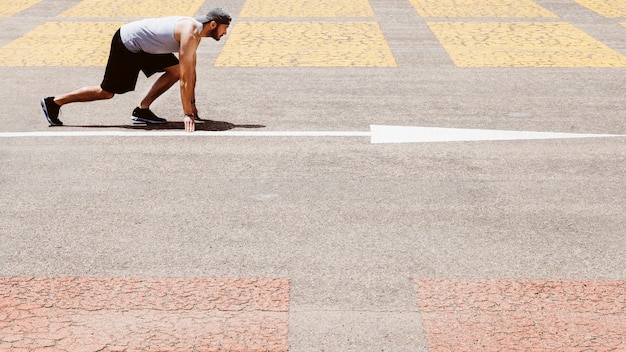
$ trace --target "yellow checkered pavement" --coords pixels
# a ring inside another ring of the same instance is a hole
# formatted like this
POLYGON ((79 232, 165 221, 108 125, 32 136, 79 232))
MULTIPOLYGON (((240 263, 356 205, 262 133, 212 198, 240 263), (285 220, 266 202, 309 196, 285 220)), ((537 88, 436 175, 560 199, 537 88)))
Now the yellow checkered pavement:
POLYGON ((0 48, 0 66, 106 66, 111 40, 114 33, 123 23, 113 22, 46 22, 20 38, 0 48))
MULTIPOLYGON (((246 0, 243 4, 239 17, 246 20, 235 19, 221 52, 214 63, 218 67, 396 67, 396 61, 368 0, 246 0)), ((427 24, 434 36, 445 49, 454 64, 461 67, 626 67, 626 57, 566 21, 552 22, 557 16, 532 0, 408 0, 420 16, 431 19, 427 24), (516 18, 523 22, 503 22, 498 18, 516 18), (467 19, 482 19, 479 23, 467 19)), ((104 66, 107 59, 111 35, 123 23, 115 22, 119 18, 138 18, 196 14, 205 1, 200 0, 84 0, 73 4, 54 20, 47 22, 0 48, 0 66, 104 66)), ((622 0, 571 0, 607 18, 626 18, 626 2, 622 0)), ((0 17, 10 17, 48 0, 0 0, 0 17)), ((616 31, 626 27, 626 22, 615 23, 616 31)))
POLYGON ((626 0, 573 0, 580 5, 588 8, 607 18, 626 18, 626 0))
MULTIPOLYGON (((626 67, 626 57, 606 46, 569 23, 559 22, 464 22, 470 18, 509 18, 532 19, 556 18, 557 16, 531 0, 409 0, 421 16, 427 18, 456 18, 459 22, 429 22, 428 26, 449 55, 456 66, 463 67, 626 67)), ((613 15, 620 6, 615 6, 618 0, 575 0, 597 10, 610 8, 613 15)))
POLYGON ((28 8, 41 2, 43 0, 0 0, 0 17, 10 17, 28 8))
POLYGON ((374 13, 368 0, 267 0, 247 0, 240 14, 241 17, 278 18, 316 18, 365 17, 373 17, 374 13))
POLYGON ((203 0, 179 0, 175 1, 167 0, 83 0, 83 1, 59 15, 59 17, 100 18, 131 17, 143 18, 152 17, 159 17, 183 15, 193 16, 204 2, 203 0))
POLYGON ((568 23, 548 23, 544 22, 536 23, 518 22, 514 23, 506 22, 501 23, 493 22, 433 22, 427 24, 444 47, 456 65, 460 67, 626 67, 626 58, 568 23))
POLYGON ((241 12, 241 18, 268 18, 284 20, 279 22, 256 22, 248 21, 235 23, 228 39, 221 53, 214 64, 219 67, 294 67, 298 66, 315 67, 396 67, 396 62, 380 27, 377 22, 330 21, 303 22, 294 20, 301 18, 330 18, 343 20, 356 17, 365 18, 372 18, 374 13, 368 0, 247 0, 241 12))
POLYGON ((431 18, 554 18, 558 16, 540 6, 531 0, 427 0, 410 0, 411 3, 422 17, 431 18))
POLYGON ((314 67, 392 67, 396 66, 394 58, 386 42, 378 24, 374 22, 241 22, 236 25, 215 64, 216 66, 269 67, 303 66, 314 67))

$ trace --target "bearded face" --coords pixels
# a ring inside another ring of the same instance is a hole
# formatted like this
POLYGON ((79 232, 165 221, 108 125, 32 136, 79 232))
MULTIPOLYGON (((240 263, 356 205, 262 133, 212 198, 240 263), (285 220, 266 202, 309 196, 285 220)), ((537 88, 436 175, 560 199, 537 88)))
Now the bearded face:
POLYGON ((218 24, 218 26, 217 26, 209 32, 209 37, 213 38, 214 40, 218 41, 220 40, 222 36, 226 35, 228 27, 228 25, 226 24, 218 24))

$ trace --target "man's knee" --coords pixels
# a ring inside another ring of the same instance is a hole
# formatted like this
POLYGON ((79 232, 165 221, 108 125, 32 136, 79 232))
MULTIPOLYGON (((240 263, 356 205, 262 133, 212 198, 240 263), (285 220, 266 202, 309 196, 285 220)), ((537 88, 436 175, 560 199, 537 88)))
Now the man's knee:
POLYGON ((99 94, 100 95, 102 99, 110 99, 114 97, 116 95, 113 93, 108 91, 101 88, 99 94))
POLYGON ((165 69, 165 72, 173 78, 171 79, 178 80, 180 79, 180 66, 178 63, 177 65, 171 66, 165 69))

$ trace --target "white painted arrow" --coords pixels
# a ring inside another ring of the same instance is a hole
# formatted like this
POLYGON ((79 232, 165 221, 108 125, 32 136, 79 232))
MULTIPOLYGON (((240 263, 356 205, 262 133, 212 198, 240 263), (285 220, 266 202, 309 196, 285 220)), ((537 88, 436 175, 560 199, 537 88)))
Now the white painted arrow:
POLYGON ((402 126, 370 125, 370 131, 258 131, 240 130, 218 131, 197 131, 191 134, 181 130, 154 130, 146 131, 136 130, 132 131, 110 130, 103 131, 77 130, 18 132, 0 132, 0 138, 39 137, 200 137, 204 136, 215 137, 371 137, 371 143, 377 144, 388 143, 418 143, 441 142, 476 141, 518 140, 529 140, 575 138, 595 138, 622 137, 626 135, 541 132, 494 130, 468 129, 424 127, 402 126))
POLYGON ((440 142, 477 141, 523 140, 557 139, 570 138, 589 138, 612 137, 624 137, 625 135, 597 134, 564 133, 520 131, 492 130, 470 129, 444 128, 422 127, 400 126, 371 125, 371 143, 417 143, 440 142))

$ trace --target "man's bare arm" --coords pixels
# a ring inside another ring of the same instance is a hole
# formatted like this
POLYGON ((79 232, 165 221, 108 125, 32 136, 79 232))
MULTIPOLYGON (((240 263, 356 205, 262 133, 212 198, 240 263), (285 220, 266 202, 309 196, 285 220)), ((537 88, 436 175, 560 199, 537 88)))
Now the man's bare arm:
POLYGON ((195 107, 196 66, 196 53, 201 39, 197 31, 197 28, 194 22, 189 20, 182 20, 177 23, 175 30, 175 38, 180 41, 179 61, 180 69, 180 88, 181 100, 184 116, 185 128, 187 132, 193 132, 195 128, 194 114, 198 113, 195 107))

